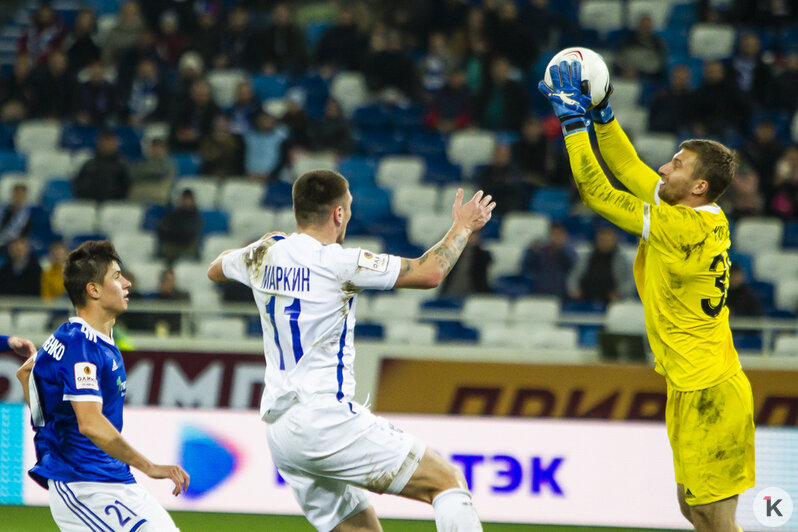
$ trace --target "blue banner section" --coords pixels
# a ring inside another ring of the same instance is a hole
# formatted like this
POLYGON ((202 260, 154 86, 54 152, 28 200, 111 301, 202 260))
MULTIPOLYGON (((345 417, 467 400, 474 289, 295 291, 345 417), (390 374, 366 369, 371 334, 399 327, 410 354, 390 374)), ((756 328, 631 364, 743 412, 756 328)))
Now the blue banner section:
POLYGON ((25 407, 21 404, 0 403, 0 504, 23 504, 24 457, 23 452, 23 432, 25 420, 25 407))

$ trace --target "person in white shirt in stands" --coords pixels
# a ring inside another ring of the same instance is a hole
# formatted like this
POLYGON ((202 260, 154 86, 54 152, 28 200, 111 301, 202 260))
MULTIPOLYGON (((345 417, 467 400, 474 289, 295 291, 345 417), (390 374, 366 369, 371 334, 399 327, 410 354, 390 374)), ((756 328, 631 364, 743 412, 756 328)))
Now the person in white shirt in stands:
POLYGON ((267 422, 267 436, 271 454, 280 474, 289 483, 310 524, 321 531, 382 531, 367 491, 394 494, 433 504, 438 530, 470 532, 482 530, 462 473, 423 443, 354 401, 354 331, 357 294, 364 289, 431 288, 439 285, 459 258, 471 233, 480 229, 490 218, 495 205, 481 190, 463 205, 463 191, 458 189, 452 210, 453 224, 444 237, 417 260, 341 247, 351 215, 352 199, 347 180, 336 171, 314 170, 299 176, 293 187, 293 206, 299 232, 287 236, 273 232, 245 248, 225 251, 209 265, 208 278, 215 282, 237 281, 251 287, 261 317, 266 361, 265 388, 261 404, 262 419, 267 422))

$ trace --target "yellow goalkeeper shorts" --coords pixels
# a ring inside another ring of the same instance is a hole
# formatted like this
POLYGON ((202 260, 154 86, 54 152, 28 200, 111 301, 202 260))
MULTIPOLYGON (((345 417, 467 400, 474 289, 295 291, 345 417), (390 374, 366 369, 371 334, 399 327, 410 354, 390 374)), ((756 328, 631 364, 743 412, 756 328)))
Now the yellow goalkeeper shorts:
POLYGON ((729 379, 711 388, 693 391, 678 391, 667 388, 666 424, 673 453, 676 483, 684 485, 686 503, 693 506, 712 503, 734 496, 754 486, 755 474, 753 399, 750 383, 741 369, 729 379))

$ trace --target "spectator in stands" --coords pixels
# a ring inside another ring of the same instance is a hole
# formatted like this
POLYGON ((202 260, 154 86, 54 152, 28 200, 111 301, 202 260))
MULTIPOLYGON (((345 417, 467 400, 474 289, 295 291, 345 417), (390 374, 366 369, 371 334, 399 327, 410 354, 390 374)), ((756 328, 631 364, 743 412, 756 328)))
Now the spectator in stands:
POLYGON ((620 45, 616 56, 615 65, 621 76, 634 79, 642 75, 652 79, 659 79, 663 76, 666 58, 666 46, 662 39, 655 35, 652 20, 649 15, 645 14, 639 18, 634 32, 625 39, 620 45))
POLYGON ((747 282, 747 278, 745 270, 734 264, 730 267, 729 280, 729 285, 726 302, 732 316, 737 317, 758 317, 763 315, 763 306, 760 298, 747 282))
POLYGON ((403 48, 400 33, 392 27, 384 31, 376 30, 371 33, 369 51, 365 59, 364 72, 369 89, 377 93, 377 98, 388 101, 395 101, 418 96, 418 82, 413 61, 408 52, 403 48))
POLYGON ((490 83, 484 87, 478 98, 477 105, 478 117, 483 128, 494 130, 520 131, 528 109, 526 90, 522 84, 510 78, 510 63, 505 57, 496 57, 490 65, 490 83))
POLYGON ((271 73, 280 72, 297 75, 303 72, 307 64, 305 45, 305 36, 303 31, 293 20, 292 14, 288 4, 281 2, 275 5, 272 11, 271 23, 265 30, 262 43, 264 53, 262 67, 263 73, 271 73))
POLYGON ((6 248, 10 242, 20 237, 27 236, 30 232, 32 228, 31 207, 28 201, 27 194, 28 190, 26 184, 18 183, 13 187, 9 204, 0 209, 0 253, 5 252, 6 248))
POLYGON ((121 93, 121 116, 130 126, 137 127, 154 120, 160 120, 165 115, 168 104, 167 89, 160 77, 157 64, 153 59, 146 57, 138 63, 135 76, 128 87, 120 87, 121 93))
POLYGON ((76 90, 75 105, 75 119, 78 124, 90 126, 104 126, 111 120, 116 109, 115 87, 106 77, 104 66, 98 59, 88 67, 89 79, 79 84, 76 90))
POLYGON ((798 99, 795 98, 795 87, 798 87, 798 50, 793 50, 786 53, 783 58, 781 70, 776 76, 773 83, 771 105, 779 109, 787 112, 791 115, 798 111, 798 99))
POLYGON ((754 129, 754 137, 742 148, 742 154, 762 179, 762 189, 767 199, 771 199, 774 193, 773 180, 776 164, 784 149, 778 137, 775 125, 772 120, 761 120, 754 129))
POLYGON ((68 252, 66 247, 62 241, 57 240, 50 243, 48 251, 47 262, 41 276, 41 294, 42 298, 49 301, 57 298, 65 293, 65 289, 62 271, 68 252))
POLYGON ((501 215, 513 211, 523 211, 527 210, 533 187, 532 183, 528 181, 519 167, 512 159, 512 149, 510 145, 505 143, 497 143, 494 148, 491 164, 479 170, 477 181, 481 190, 490 191, 497 205, 496 213, 501 215))
POLYGON ((488 39, 495 53, 508 59, 513 66, 523 71, 530 67, 538 55, 538 44, 528 28, 519 20, 517 6, 514 0, 502 0, 498 2, 491 2, 485 4, 485 20, 488 39))
POLYGON ((286 142, 289 137, 290 133, 287 127, 278 124, 274 117, 259 109, 255 116, 255 128, 244 135, 245 147, 245 170, 249 177, 267 181, 273 181, 277 179, 280 171, 285 164, 288 146, 286 142))
POLYGON ((465 69, 453 68, 446 76, 446 83, 443 87, 434 97, 427 111, 425 118, 425 125, 442 133, 447 133, 468 127, 470 123, 473 104, 472 94, 467 84, 465 69))
POLYGON ((254 71, 262 65, 258 64, 259 52, 256 48, 256 43, 250 21, 249 11, 245 6, 233 6, 228 15, 226 29, 221 45, 221 50, 216 61, 216 68, 237 68, 254 71))
POLYGON ((336 22, 322 34, 317 46, 316 57, 318 64, 325 70, 331 71, 344 70, 359 70, 363 68, 365 52, 368 46, 368 37, 358 26, 355 20, 354 8, 348 4, 339 5, 336 22))
POLYGON ((492 260, 491 253, 481 247, 481 238, 479 232, 473 232, 469 238, 460 258, 442 284, 441 289, 441 295, 448 297, 462 297, 479 293, 490 293, 490 288, 488 280, 488 268, 492 260))
MULTIPOLYGON (((154 301, 174 302, 189 301, 190 298, 188 293, 177 288, 174 270, 171 268, 167 268, 162 272, 157 292, 153 296, 154 301)), ((164 327, 172 334, 180 332, 181 322, 181 317, 180 313, 170 312, 150 312, 148 315, 149 326, 147 328, 151 330, 159 330, 164 327)))
POLYGON ((525 253, 522 264, 522 274, 534 281, 534 290, 536 294, 554 295, 564 300, 568 298, 567 281, 577 262, 577 254, 570 242, 567 230, 562 224, 554 222, 550 228, 547 243, 531 242, 525 253))
POLYGON ((182 104, 190 99, 191 87, 195 81, 202 79, 204 68, 203 60, 197 52, 193 51, 188 51, 182 55, 178 64, 178 77, 176 81, 170 88, 170 104, 171 108, 179 108, 182 104))
POLYGON ((171 263, 181 258, 193 260, 197 259, 200 238, 203 230, 204 220, 201 213, 196 205, 193 192, 188 188, 181 192, 178 202, 160 221, 157 228, 158 238, 158 255, 171 263))
POLYGON ((537 186, 552 185, 552 177, 556 175, 554 171, 555 162, 549 149, 549 142, 544 134, 542 124, 537 117, 529 116, 524 122, 519 140, 513 144, 512 151, 513 159, 524 174, 527 180, 537 186))
POLYGON ((35 64, 45 64, 53 52, 60 49, 65 36, 65 31, 58 19, 57 14, 49 3, 43 3, 36 8, 32 16, 30 25, 24 30, 18 42, 17 55, 28 55, 35 64))
POLYGON ((718 61, 708 61, 704 66, 704 81, 695 94, 693 113, 695 117, 695 134, 701 136, 707 135, 723 139, 731 131, 742 133, 746 131, 750 115, 750 104, 735 82, 727 76, 722 63, 718 61))
POLYGON ((738 48, 729 65, 732 75, 741 91, 756 103, 758 107, 766 104, 770 98, 769 94, 772 89, 773 78, 770 66, 764 62, 761 47, 761 41, 755 33, 748 32, 741 35, 738 44, 738 48))
POLYGON ((118 66, 117 85, 124 90, 130 87, 135 77, 140 63, 144 60, 152 60, 157 66, 159 73, 163 65, 157 47, 156 36, 150 29, 145 29, 140 32, 134 46, 126 50, 119 61, 118 66))
POLYGON ((569 290, 572 297, 578 300, 606 304, 611 301, 631 297, 634 292, 634 284, 631 265, 624 256, 618 244, 617 230, 611 226, 605 225, 596 232, 594 249, 586 261, 580 261, 568 280, 569 290))
POLYGON ((8 296, 40 296, 41 276, 41 269, 37 257, 31 250, 26 237, 20 236, 9 243, 7 250, 7 260, 0 268, 0 294, 8 296))
POLYGON ((146 29, 139 5, 137 2, 130 0, 122 5, 117 16, 116 24, 111 28, 102 44, 103 61, 109 65, 115 64, 124 56, 126 52, 134 47, 140 39, 140 34, 146 29))
POLYGON ((85 162, 80 170, 73 180, 72 187, 75 198, 99 201, 126 199, 130 182, 128 166, 119 153, 119 139, 113 131, 105 130, 100 132, 97 139, 95 156, 85 162))
POLYGON ((430 36, 426 55, 420 61, 421 83, 425 99, 431 101, 443 88, 446 83, 446 74, 452 65, 453 59, 449 50, 446 35, 440 32, 435 32, 430 36))
POLYGON ((195 8, 197 27, 193 33, 190 42, 189 48, 199 53, 205 65, 214 65, 216 58, 220 51, 222 38, 222 29, 219 18, 220 14, 220 6, 214 2, 209 1, 195 3, 195 8))
POLYGON ((310 127, 310 121, 304 108, 304 94, 298 89, 289 89, 285 97, 286 107, 285 111, 281 119, 281 123, 288 127, 290 134, 289 142, 291 148, 311 149, 312 145, 310 127))
POLYGON ((166 140, 162 138, 154 138, 144 149, 145 159, 134 164, 130 170, 131 185, 128 197, 133 201, 163 205, 167 204, 173 181, 176 174, 176 166, 169 156, 168 145, 166 140))
POLYGON ((236 95, 234 105, 230 112, 230 131, 238 135, 242 135, 252 129, 254 116, 256 112, 260 107, 255 95, 252 84, 248 79, 239 83, 236 88, 236 95))
POLYGON ((649 115, 648 126, 651 131, 675 134, 680 134, 682 129, 687 127, 693 121, 692 112, 694 104, 694 93, 691 87, 691 70, 685 65, 677 65, 671 70, 669 86, 657 93, 649 107, 649 115))
POLYGON ((765 203, 765 198, 760 187, 760 176, 755 169, 748 164, 741 164, 737 170, 729 188, 719 201, 727 215, 731 218, 737 220, 743 217, 762 214, 765 203))
POLYGON ((80 72, 83 68, 100 59, 100 48, 97 42, 97 16, 93 9, 81 9, 78 13, 72 31, 66 38, 62 46, 62 48, 67 54, 70 67, 75 73, 80 72))
POLYGON ((170 143, 173 150, 192 151, 198 149, 200 140, 210 133, 214 117, 222 112, 212 99, 211 85, 205 80, 200 78, 192 84, 189 99, 178 108, 171 122, 170 143))
POLYGON ((49 54, 46 64, 41 64, 34 70, 32 77, 35 90, 35 103, 32 108, 32 116, 39 118, 53 118, 62 119, 67 117, 71 114, 75 90, 75 80, 68 68, 68 60, 65 54, 58 49, 49 54))
POLYGON ((33 70, 30 58, 24 54, 16 57, 12 77, 0 77, 0 121, 5 123, 21 121, 31 114, 31 110, 35 103, 36 93, 32 75, 33 70))
POLYGON ((556 48, 558 37, 572 33, 576 30, 572 22, 562 14, 551 7, 549 0, 530 0, 521 10, 520 17, 521 23, 531 34, 535 36, 541 47, 546 48, 556 48))
POLYGON ((491 51, 488 43, 486 39, 480 36, 475 38, 469 42, 469 46, 465 62, 465 67, 468 87, 473 95, 480 95, 489 83, 489 66, 491 63, 491 51))
POLYGON ((311 129, 311 136, 313 141, 314 149, 322 151, 331 151, 338 155, 342 155, 350 153, 354 147, 354 143, 350 126, 348 120, 344 117, 342 109, 338 101, 330 97, 325 104, 324 114, 311 129))
POLYGON ((773 183, 775 190, 775 194, 770 204, 769 209, 772 214, 789 220, 798 214, 798 145, 794 145, 787 148, 782 156, 776 164, 775 174, 773 183))
POLYGON ((159 22, 159 32, 157 38, 157 47, 160 57, 165 65, 171 69, 175 68, 186 47, 185 39, 183 35, 180 31, 178 15, 173 11, 169 10, 162 13, 159 22))
POLYGON ((244 143, 241 136, 231 132, 229 120, 226 115, 220 114, 215 117, 211 133, 200 141, 200 154, 202 158, 200 174, 224 178, 234 176, 240 176, 244 174, 244 143))

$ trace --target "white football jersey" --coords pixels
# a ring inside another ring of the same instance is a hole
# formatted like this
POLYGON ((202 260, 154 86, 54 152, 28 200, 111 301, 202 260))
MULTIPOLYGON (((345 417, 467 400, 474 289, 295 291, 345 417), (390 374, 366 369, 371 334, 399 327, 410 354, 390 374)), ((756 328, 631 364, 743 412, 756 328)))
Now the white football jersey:
POLYGON ((345 249, 337 244, 324 245, 309 235, 296 233, 286 237, 271 237, 225 255, 221 261, 226 278, 243 283, 251 288, 261 317, 266 361, 265 388, 261 404, 261 414, 264 418, 282 411, 295 401, 306 401, 318 394, 332 394, 341 402, 351 401, 355 391, 354 365, 354 337, 356 294, 365 289, 387 290, 393 287, 399 274, 401 259, 397 256, 373 253, 359 249, 345 249))

